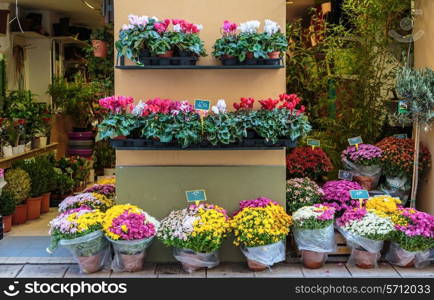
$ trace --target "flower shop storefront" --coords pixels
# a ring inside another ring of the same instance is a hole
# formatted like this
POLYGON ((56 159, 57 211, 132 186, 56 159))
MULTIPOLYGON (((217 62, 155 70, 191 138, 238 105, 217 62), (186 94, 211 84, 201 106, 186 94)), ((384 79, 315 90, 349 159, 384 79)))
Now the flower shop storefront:
MULTIPOLYGON (((208 202, 221 206, 231 212, 236 210, 241 200, 257 198, 261 196, 273 199, 284 206, 286 174, 285 167, 285 151, 284 147, 248 146, 241 144, 237 146, 230 146, 226 148, 214 148, 210 145, 195 149, 176 147, 172 149, 160 144, 145 148, 121 146, 117 148, 116 157, 117 197, 121 202, 135 204, 159 219, 168 215, 170 211, 187 207, 185 192, 192 190, 205 190, 208 202)), ((121 67, 115 70, 116 95, 130 95, 136 100, 157 97, 173 99, 187 99, 192 105, 196 99, 211 100, 211 106, 216 104, 218 99, 226 99, 225 105, 229 111, 235 102, 242 97, 253 96, 264 99, 285 93, 285 69, 242 69, 219 69, 222 63, 210 54, 198 60, 197 67, 209 66, 215 69, 176 69, 159 70, 151 69, 126 69, 121 67)), ((122 25, 128 22, 128 15, 146 15, 153 14, 161 18, 178 18, 181 14, 184 19, 200 24, 207 29, 200 32, 200 37, 207 46, 207 53, 212 52, 208 45, 212 45, 221 35, 220 27, 224 20, 246 20, 257 19, 263 21, 269 19, 276 21, 283 29, 285 22, 285 3, 281 1, 226 1, 158 1, 139 5, 139 1, 115 2, 115 32, 121 29, 122 25), (241 9, 226 10, 235 5, 241 9)), ((174 259, 171 249, 155 241, 149 250, 148 259, 152 261, 170 261, 174 259)), ((223 261, 243 261, 242 253, 227 240, 222 247, 219 258, 223 261)), ((220 143, 223 137, 217 137, 220 143)), ((207 127, 205 119, 205 131, 207 127)))

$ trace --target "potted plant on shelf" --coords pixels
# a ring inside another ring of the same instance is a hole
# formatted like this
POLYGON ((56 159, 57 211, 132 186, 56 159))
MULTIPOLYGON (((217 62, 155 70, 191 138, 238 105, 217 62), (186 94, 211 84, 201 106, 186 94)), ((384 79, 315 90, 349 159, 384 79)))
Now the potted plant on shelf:
POLYGON ((293 228, 295 241, 298 249, 301 253, 303 263, 306 268, 313 269, 321 268, 326 260, 327 258, 327 253, 336 251, 336 244, 333 224, 335 208, 329 206, 320 204, 315 204, 311 206, 305 206, 294 212, 292 216, 293 220, 293 228))
POLYGON ((364 189, 368 190, 372 190, 376 188, 381 174, 381 168, 380 161, 381 163, 382 150, 374 145, 365 144, 361 144, 357 146, 350 146, 342 152, 341 156, 342 162, 345 168, 353 173, 354 177, 354 181, 358 182, 364 189))
POLYGON ((4 119, 3 124, 2 135, 3 135, 5 139, 5 143, 2 148, 4 157, 6 158, 18 154, 18 149, 17 149, 19 137, 19 131, 14 125, 13 121, 9 119, 4 119))
MULTIPOLYGON (((384 174, 386 178, 385 189, 393 193, 398 193, 399 197, 404 200, 408 199, 408 194, 411 187, 411 181, 413 170, 414 144, 414 140, 410 139, 402 139, 394 137, 387 137, 375 145, 382 150, 381 164, 383 176, 384 174)), ((420 174, 423 175, 426 170, 431 166, 431 156, 427 147, 420 143, 419 165, 418 165, 420 174)))
POLYGON ((45 110, 41 112, 41 114, 39 124, 37 131, 35 135, 38 139, 37 144, 36 143, 37 148, 41 148, 46 147, 48 139, 49 138, 51 134, 52 120, 52 114, 47 110, 45 110))
POLYGON ((6 190, 2 190, 4 191, 0 191, 0 215, 2 216, 3 222, 3 232, 8 232, 11 230, 12 222, 12 215, 13 215, 15 211, 16 203, 13 192, 6 190))
POLYGON ((375 211, 369 211, 365 208, 361 207, 359 208, 348 209, 336 222, 338 231, 345 237, 347 242, 352 248, 351 256, 348 261, 348 264, 355 265, 360 268, 368 269, 377 267, 377 262, 380 257, 380 252, 383 247, 383 242, 388 239, 394 230, 394 226, 390 218, 378 215, 375 211))
POLYGON ((285 238, 289 232, 289 228, 292 222, 291 218, 279 204, 267 198, 259 198, 254 200, 241 201, 239 210, 235 212, 231 222, 231 226, 235 236, 234 245, 241 247, 241 251, 247 259, 248 267, 254 271, 262 271, 274 264, 285 260, 285 238))
POLYGON ((305 206, 310 206, 321 202, 321 200, 324 195, 323 190, 312 180, 307 177, 302 178, 296 178, 287 180, 286 189, 287 212, 292 213, 301 208, 305 206))
POLYGON ((170 59, 174 54, 174 46, 172 42, 171 37, 172 33, 167 29, 171 23, 171 19, 165 19, 160 21, 156 21, 153 25, 154 26, 154 30, 158 33, 157 37, 148 41, 148 46, 150 50, 151 55, 158 56, 159 58, 158 63, 161 65, 170 65, 170 59))
POLYGON ((105 28, 99 28, 93 30, 90 37, 92 46, 93 48, 94 56, 96 57, 105 58, 107 57, 108 49, 106 39, 106 32, 105 28))
POLYGON ((26 223, 27 217, 27 203, 25 203, 26 199, 29 197, 31 189, 31 181, 30 177, 28 173, 21 169, 17 168, 18 169, 9 169, 5 174, 5 178, 7 185, 2 190, 11 192, 16 202, 16 208, 14 213, 12 217, 12 221, 13 225, 17 225, 26 223))
POLYGON ((391 217, 395 225, 395 229, 392 235, 392 242, 386 256, 387 261, 394 265, 402 267, 412 267, 421 268, 430 264, 430 256, 431 252, 434 247, 434 233, 433 228, 434 220, 434 216, 414 209, 399 207, 391 217))
POLYGON ((263 33, 259 33, 258 31, 260 24, 260 22, 256 20, 252 20, 240 24, 239 28, 240 32, 238 42, 238 46, 240 50, 239 58, 240 62, 244 62, 249 65, 255 65, 258 63, 258 59, 263 59, 267 57, 267 54, 265 49, 264 38, 265 37, 263 33))
POLYGON ((127 204, 125 205, 115 205, 107 211, 104 220, 103 227, 106 237, 112 244, 115 254, 112 264, 112 270, 115 272, 135 272, 143 270, 146 253, 146 249, 149 247, 157 233, 160 223, 154 218, 136 206, 127 204))
POLYGON ((203 41, 199 38, 199 33, 203 28, 203 26, 199 24, 194 24, 184 20, 173 19, 172 22, 173 26, 173 30, 170 34, 170 39, 173 46, 178 56, 180 57, 179 64, 184 65, 192 65, 196 63, 197 57, 202 56, 207 56, 203 41))
POLYGON ((70 250, 74 258, 78 262, 81 273, 93 273, 99 271, 105 267, 109 267, 111 260, 111 255, 110 246, 102 231, 103 227, 103 223, 104 213, 98 210, 93 210, 85 206, 72 209, 62 213, 50 222, 50 229, 51 241, 50 245, 47 249, 48 253, 53 253, 57 249, 59 245, 64 247, 70 250))
POLYGON ((152 44, 157 39, 161 37, 154 26, 158 19, 154 17, 150 18, 145 16, 128 15, 129 24, 123 25, 119 33, 119 38, 115 44, 118 54, 126 57, 137 64, 141 65, 146 64, 150 64, 150 43, 152 44))
POLYGON ((269 20, 265 20, 264 29, 264 48, 266 53, 268 57, 265 61, 266 64, 280 64, 280 59, 283 53, 287 51, 288 47, 288 43, 285 35, 281 32, 281 28, 276 22, 269 20))
POLYGON ((238 37, 237 32, 238 26, 236 25, 238 24, 225 20, 221 29, 222 37, 216 40, 214 45, 213 56, 219 58, 223 65, 234 65, 238 63, 238 58, 240 54, 240 49, 238 45, 238 37))
POLYGON ((187 208, 182 210, 173 211, 165 218, 161 222, 157 237, 167 246, 174 247, 174 257, 181 263, 184 270, 190 273, 197 270, 205 268, 213 268, 219 264, 218 251, 223 241, 230 229, 228 217, 224 209, 216 205, 202 203, 198 205, 191 205, 187 208))

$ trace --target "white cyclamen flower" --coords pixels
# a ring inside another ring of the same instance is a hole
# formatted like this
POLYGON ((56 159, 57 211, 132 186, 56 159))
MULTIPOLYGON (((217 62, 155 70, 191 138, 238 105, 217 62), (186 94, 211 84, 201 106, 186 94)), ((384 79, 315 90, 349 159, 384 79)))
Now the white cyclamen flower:
POLYGON ((280 31, 280 27, 276 22, 266 19, 268 20, 265 20, 264 28, 264 32, 270 35, 274 34, 280 31))
POLYGON ((247 33, 252 34, 257 32, 259 28, 260 24, 260 22, 256 20, 251 20, 253 21, 248 21, 240 24, 239 28, 241 33, 247 33))
POLYGON ((211 108, 214 114, 221 114, 226 113, 226 110, 227 106, 224 99, 220 99, 217 101, 217 105, 216 105, 211 108))
POLYGON ((133 108, 132 113, 132 114, 137 116, 141 116, 147 105, 148 104, 146 104, 141 101, 133 108))
POLYGON ((125 24, 122 26, 122 30, 125 30, 123 31, 128 30, 135 28, 134 27, 134 25, 128 24, 129 25, 125 24))
POLYGON ((178 33, 182 31, 182 28, 180 24, 177 24, 173 26, 173 30, 174 32, 178 32, 178 33))
POLYGON ((203 29, 203 25, 201 24, 195 24, 199 31, 202 31, 203 29))

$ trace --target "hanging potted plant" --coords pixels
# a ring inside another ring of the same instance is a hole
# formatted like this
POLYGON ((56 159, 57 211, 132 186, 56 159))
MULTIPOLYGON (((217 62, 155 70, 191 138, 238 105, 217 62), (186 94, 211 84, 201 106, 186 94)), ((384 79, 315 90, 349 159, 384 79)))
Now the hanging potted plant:
POLYGON ((306 268, 313 269, 321 268, 327 259, 327 253, 336 251, 336 244, 333 224, 335 208, 320 204, 314 204, 316 205, 303 207, 294 212, 292 216, 293 220, 294 237, 298 249, 301 253, 303 263, 306 268))
POLYGON ((161 225, 157 235, 160 240, 167 246, 175 247, 173 251, 175 259, 181 263, 184 270, 189 273, 205 268, 213 268, 219 264, 218 250, 220 247, 230 228, 228 217, 224 209, 216 205, 202 203, 198 205, 191 205, 187 208, 182 210, 173 211, 165 218, 161 221, 161 225))
POLYGON ((93 273, 110 266, 111 258, 110 246, 102 231, 104 214, 98 210, 93 210, 85 206, 72 209, 62 213, 50 222, 50 228, 51 242, 47 250, 51 255, 60 245, 70 250, 74 258, 78 264, 82 273, 93 273))
POLYGON ((13 193, 7 190, 2 190, 4 191, 0 191, 1 192, 0 199, 0 215, 2 216, 3 222, 3 232, 8 232, 11 230, 12 222, 12 215, 13 215, 15 211, 16 203, 13 193))
POLYGON ((374 145, 365 144, 361 144, 357 146, 350 146, 342 152, 341 156, 342 162, 344 166, 347 170, 351 171, 354 177, 354 181, 358 182, 364 189, 368 190, 372 190, 376 188, 381 174, 381 162, 382 150, 374 145))
POLYGON ((266 198, 260 198, 253 200, 240 201, 240 209, 234 215, 231 221, 231 226, 235 235, 234 246, 241 246, 241 251, 247 259, 247 263, 249 268, 254 271, 262 271, 277 263, 285 260, 285 238, 289 232, 289 228, 292 222, 290 217, 278 203, 266 198))
POLYGON ((115 205, 107 211, 105 216, 103 226, 106 237, 112 244, 115 254, 112 264, 112 270, 115 272, 134 272, 143 270, 146 253, 146 249, 150 246, 157 232, 160 223, 141 209, 136 206, 127 204, 125 205, 115 205))
POLYGON ((397 209, 395 213, 391 217, 395 225, 395 230, 392 235, 392 243, 386 255, 386 260, 394 265, 402 267, 411 267, 422 268, 430 264, 430 260, 431 252, 434 247, 434 232, 433 228, 434 220, 434 216, 414 209, 401 207, 397 209))
POLYGON ((360 268, 369 269, 377 267, 377 262, 380 257, 380 252, 383 247, 383 242, 389 238, 395 227, 389 217, 384 217, 383 213, 381 216, 374 212, 368 211, 364 208, 355 208, 353 209, 348 209, 337 221, 337 228, 339 231, 345 238, 347 242, 352 248, 351 255, 348 261, 348 264, 355 265, 360 268))
POLYGON ((90 36, 94 54, 95 57, 106 58, 107 56, 108 51, 106 39, 105 34, 106 32, 104 28, 100 28, 92 31, 91 36, 90 36))
POLYGON ((221 29, 222 37, 216 40, 214 44, 213 56, 220 59, 223 65, 234 65, 238 63, 239 49, 238 43, 237 28, 239 27, 236 25, 238 24, 225 20, 221 29))
POLYGON ((12 217, 12 221, 13 225, 17 225, 26 223, 27 217, 27 206, 26 199, 29 197, 31 189, 31 180, 29 174, 21 169, 18 168, 14 169, 9 169, 5 174, 5 180, 8 184, 2 190, 11 192, 16 202, 16 206, 15 211, 12 217))
POLYGON ((265 20, 264 29, 264 45, 265 51, 268 57, 265 61, 266 64, 270 64, 275 65, 280 64, 280 59, 283 53, 287 51, 288 47, 288 43, 285 35, 281 31, 280 26, 276 22, 269 20, 265 20))

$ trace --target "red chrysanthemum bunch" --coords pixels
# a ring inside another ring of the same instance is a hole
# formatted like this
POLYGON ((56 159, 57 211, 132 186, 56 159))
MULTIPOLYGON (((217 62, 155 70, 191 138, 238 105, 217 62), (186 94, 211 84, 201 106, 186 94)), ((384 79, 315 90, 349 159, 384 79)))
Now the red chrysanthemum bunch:
POLYGON ((316 148, 312 149, 312 147, 306 146, 304 147, 298 147, 293 149, 287 156, 287 171, 290 178, 298 178, 307 177, 313 180, 317 180, 324 176, 333 169, 333 166, 330 159, 324 151, 320 148, 316 148))

